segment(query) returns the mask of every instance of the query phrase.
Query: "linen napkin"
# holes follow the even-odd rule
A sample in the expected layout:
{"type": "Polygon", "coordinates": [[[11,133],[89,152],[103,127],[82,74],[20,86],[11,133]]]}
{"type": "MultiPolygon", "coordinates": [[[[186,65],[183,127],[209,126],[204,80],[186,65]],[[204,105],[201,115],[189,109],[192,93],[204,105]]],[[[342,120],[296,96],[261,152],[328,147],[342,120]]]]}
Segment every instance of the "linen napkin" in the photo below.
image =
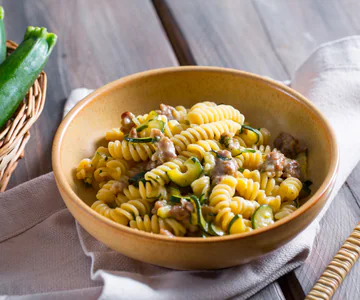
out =
{"type": "MultiPolygon", "coordinates": [[[[360,132],[360,37],[350,37],[322,45],[305,61],[295,73],[292,80],[292,87],[310,99],[326,116],[335,130],[340,148],[340,166],[338,178],[333,194],[317,219],[294,240],[263,258],[241,266],[215,271],[175,271],[143,263],[133,260],[113,251],[94,239],[77,224],[65,207],[57,190],[51,173],[26,183],[0,195],[0,287],[0,294],[15,295],[25,295],[21,297],[9,297],[15,299],[46,299],[50,297],[56,299],[107,299],[246,299],[260,290],[268,284],[300,265],[308,255],[319,227],[319,221],[326,211],[337,192],[360,159],[360,140],[355,138],[360,132]]],[[[68,105],[79,100],[89,91],[83,89],[74,91],[69,99],[68,105]]]]}

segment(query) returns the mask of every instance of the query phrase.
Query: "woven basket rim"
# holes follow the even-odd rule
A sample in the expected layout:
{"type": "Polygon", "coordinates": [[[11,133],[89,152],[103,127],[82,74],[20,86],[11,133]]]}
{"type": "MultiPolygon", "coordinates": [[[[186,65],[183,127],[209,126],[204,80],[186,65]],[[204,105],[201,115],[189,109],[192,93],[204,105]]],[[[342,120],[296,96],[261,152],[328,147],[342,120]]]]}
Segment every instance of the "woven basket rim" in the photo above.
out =
{"type": "MultiPolygon", "coordinates": [[[[5,190],[10,178],[16,167],[19,159],[21,159],[24,155],[24,149],[30,137],[30,133],[29,130],[39,117],[44,107],[46,98],[47,82],[47,78],[46,74],[43,70],[30,89],[14,115],[0,131],[0,193],[5,190]]],[[[18,45],[14,42],[8,39],[6,43],[8,53],[16,49],[18,45]]]]}

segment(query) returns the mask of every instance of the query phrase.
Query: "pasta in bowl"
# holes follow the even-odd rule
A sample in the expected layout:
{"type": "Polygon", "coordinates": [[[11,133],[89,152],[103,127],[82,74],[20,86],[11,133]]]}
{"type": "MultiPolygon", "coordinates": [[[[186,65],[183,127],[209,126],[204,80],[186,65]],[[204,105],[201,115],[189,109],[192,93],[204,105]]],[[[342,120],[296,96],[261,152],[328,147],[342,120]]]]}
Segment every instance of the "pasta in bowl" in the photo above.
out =
{"type": "Polygon", "coordinates": [[[228,69],[204,67],[182,67],[155,70],[137,74],[120,79],[97,90],[80,102],[62,122],[54,140],[53,151],[53,165],[55,178],[60,192],[67,206],[76,219],[91,235],[111,248],[135,259],[162,266],[179,269],[215,269],[246,263],[278,248],[297,236],[316,217],[328,198],[334,184],[338,162],[338,152],[334,135],[325,118],[311,103],[298,93],[276,82],[248,73],[228,69]],[[309,180],[313,182],[310,193],[309,180]]]}
{"type": "Polygon", "coordinates": [[[254,128],[244,122],[245,118],[240,111],[232,106],[207,101],[195,104],[190,109],[180,106],[160,105],[160,109],[151,111],[147,114],[135,116],[132,112],[126,111],[121,115],[120,127],[109,130],[104,137],[108,142],[107,147],[99,147],[92,158],[83,159],[78,165],[76,177],[95,189],[97,201],[92,204],[91,208],[103,216],[117,223],[139,230],[168,236],[207,237],[241,233],[267,226],[295,211],[299,206],[299,201],[310,194],[309,186],[311,182],[307,178],[307,149],[301,146],[296,138],[286,133],[281,133],[273,142],[279,149],[269,147],[270,132],[265,128],[254,128]]]}

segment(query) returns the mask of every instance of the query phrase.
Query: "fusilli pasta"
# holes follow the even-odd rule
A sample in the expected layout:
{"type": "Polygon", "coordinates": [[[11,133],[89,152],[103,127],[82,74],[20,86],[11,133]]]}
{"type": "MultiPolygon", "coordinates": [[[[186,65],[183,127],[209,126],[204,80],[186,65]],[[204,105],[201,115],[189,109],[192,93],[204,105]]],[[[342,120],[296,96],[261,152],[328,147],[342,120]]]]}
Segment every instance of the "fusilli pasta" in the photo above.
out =
{"type": "MultiPolygon", "coordinates": [[[[99,147],[92,157],[81,160],[76,170],[76,178],[83,181],[97,190],[96,199],[91,208],[109,220],[145,232],[170,236],[201,236],[205,237],[246,232],[261,227],[270,225],[275,221],[286,217],[296,210],[298,205],[297,199],[306,192],[301,181],[306,177],[307,155],[301,152],[302,160],[296,160],[285,157],[284,153],[298,143],[295,138],[285,133],[280,134],[276,149],[269,145],[270,133],[266,128],[252,128],[238,109],[231,106],[207,101],[196,104],[189,110],[182,106],[173,107],[162,103],[159,110],[154,110],[146,114],[136,116],[130,112],[124,112],[121,116],[121,128],[113,128],[106,132],[107,147],[99,147]],[[306,163],[300,166],[298,161],[306,163]]],[[[291,149],[295,154],[298,149],[291,149]]]]}

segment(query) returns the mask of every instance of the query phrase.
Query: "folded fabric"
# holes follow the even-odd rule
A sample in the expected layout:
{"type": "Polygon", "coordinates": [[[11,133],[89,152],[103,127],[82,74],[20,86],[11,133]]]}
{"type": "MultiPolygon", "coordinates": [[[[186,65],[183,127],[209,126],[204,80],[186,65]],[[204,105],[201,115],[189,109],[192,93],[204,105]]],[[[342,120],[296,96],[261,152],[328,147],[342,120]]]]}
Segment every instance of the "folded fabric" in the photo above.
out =
{"type": "MultiPolygon", "coordinates": [[[[286,245],[262,258],[245,265],[216,271],[176,271],[138,262],[113,251],[96,240],[76,224],[64,205],[56,189],[52,173],[45,175],[0,195],[0,204],[2,208],[0,212],[0,293],[11,295],[32,295],[34,299],[43,299],[44,295],[57,299],[154,299],[223,299],[227,298],[244,299],[254,294],[271,282],[300,265],[305,260],[309,253],[319,226],[319,221],[326,211],[335,195],[360,158],[360,140],[354,139],[360,131],[360,37],[351,37],[326,44],[317,49],[297,71],[292,79],[292,87],[310,99],[327,117],[336,133],[340,149],[340,166],[338,178],[333,194],[317,219],[295,239],[286,245]]],[[[74,92],[69,99],[74,103],[90,91],[83,90],[74,92]]]]}

